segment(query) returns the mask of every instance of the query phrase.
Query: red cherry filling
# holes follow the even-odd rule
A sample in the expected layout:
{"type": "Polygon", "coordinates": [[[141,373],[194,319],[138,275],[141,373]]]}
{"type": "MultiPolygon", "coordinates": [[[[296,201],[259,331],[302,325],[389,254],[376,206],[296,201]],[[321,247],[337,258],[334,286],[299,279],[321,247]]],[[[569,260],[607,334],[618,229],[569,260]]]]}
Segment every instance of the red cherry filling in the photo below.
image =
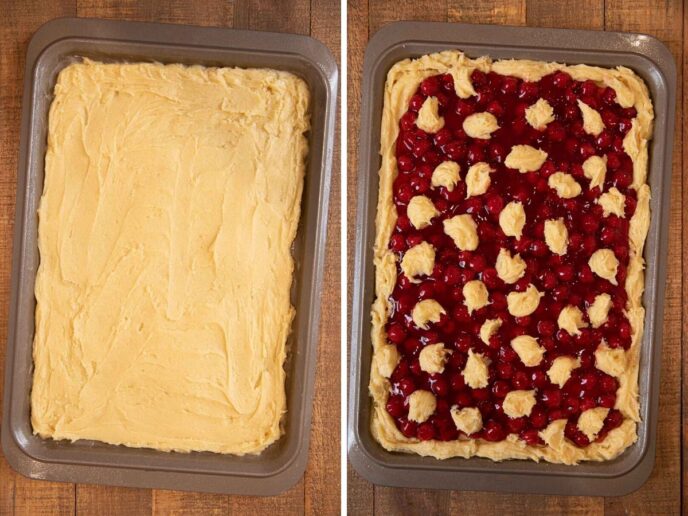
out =
{"type": "MultiPolygon", "coordinates": [[[[624,282],[629,259],[628,222],[638,203],[632,184],[632,161],[623,148],[623,139],[636,112],[617,105],[614,89],[598,87],[593,81],[575,81],[566,72],[557,72],[532,83],[490,72],[474,71],[470,78],[478,95],[463,100],[457,97],[450,74],[425,78],[409,102],[408,110],[400,119],[396,150],[398,174],[393,185],[393,200],[399,217],[388,247],[401,258],[408,249],[424,241],[433,244],[437,256],[433,273],[414,284],[399,271],[391,299],[392,312],[386,329],[389,341],[397,346],[402,358],[391,377],[391,395],[385,407],[405,436],[426,440],[452,440],[459,437],[448,410],[451,406],[479,408],[483,418],[483,429],[472,436],[491,441],[502,441],[512,432],[531,446],[544,444],[537,433],[555,419],[568,418],[565,436],[577,446],[588,446],[589,440],[576,426],[580,413],[593,407],[614,408],[618,381],[595,368],[594,352],[603,338],[611,348],[630,348],[631,327],[624,313],[627,301],[624,282]],[[558,328],[557,318],[564,306],[575,305],[584,312],[598,294],[607,293],[613,299],[607,322],[598,328],[584,327],[577,336],[558,328]],[[477,225],[480,244],[474,252],[460,251],[444,232],[442,220],[464,213],[470,214],[477,225]],[[525,144],[544,150],[549,157],[539,171],[522,174],[503,165],[511,146],[525,144]],[[531,316],[515,318],[508,314],[506,296],[511,290],[524,291],[531,282],[544,296],[531,316]],[[514,285],[506,285],[493,267],[501,247],[520,254],[527,264],[524,277],[514,285]],[[470,349],[490,359],[488,388],[470,389],[461,374],[470,349]],[[515,199],[523,204],[527,221],[520,240],[505,236],[497,221],[504,206],[515,199]],[[511,390],[536,389],[536,404],[528,417],[512,419],[502,411],[502,401],[511,390]],[[468,115],[486,110],[496,116],[500,128],[487,140],[468,138],[461,124],[468,115]],[[437,411],[420,425],[408,419],[408,396],[417,389],[429,390],[437,397],[437,411]],[[485,160],[494,168],[487,193],[466,199],[465,174],[470,165],[485,160]],[[432,200],[440,214],[420,231],[412,226],[405,211],[410,200],[421,193],[432,200]],[[612,249],[619,261],[616,286],[594,274],[587,263],[591,255],[599,248],[612,249]],[[533,335],[545,349],[544,359],[537,367],[525,367],[509,342],[518,335],[533,335]],[[442,374],[428,374],[421,369],[417,356],[426,345],[441,342],[452,351],[442,374]],[[447,311],[440,321],[426,330],[416,327],[410,315],[417,301],[434,298],[447,311]],[[416,127],[417,113],[428,96],[437,96],[445,126],[431,135],[416,127]],[[562,218],[570,236],[566,255],[552,254],[544,240],[544,220],[562,218]],[[462,179],[453,190],[431,187],[432,170],[446,159],[459,163],[462,179]],[[547,177],[558,171],[571,173],[582,186],[582,194],[571,199],[562,199],[547,185],[547,177]],[[546,373],[555,358],[566,355],[579,357],[581,364],[562,387],[551,383],[546,373]],[[490,304],[469,314],[464,304],[463,285],[479,278],[489,290],[490,304]],[[525,119],[526,109],[542,97],[553,107],[555,119],[543,131],[532,128],[525,119]],[[590,189],[581,164],[591,155],[606,156],[608,168],[603,188],[590,189]],[[596,198],[614,186],[626,197],[625,217],[604,216],[596,198]],[[584,132],[578,99],[600,112],[606,127],[597,137],[584,132]],[[485,345],[478,336],[483,321],[499,317],[503,324],[485,345]]],[[[596,440],[602,441],[610,430],[623,423],[620,412],[611,410],[596,440]]]]}

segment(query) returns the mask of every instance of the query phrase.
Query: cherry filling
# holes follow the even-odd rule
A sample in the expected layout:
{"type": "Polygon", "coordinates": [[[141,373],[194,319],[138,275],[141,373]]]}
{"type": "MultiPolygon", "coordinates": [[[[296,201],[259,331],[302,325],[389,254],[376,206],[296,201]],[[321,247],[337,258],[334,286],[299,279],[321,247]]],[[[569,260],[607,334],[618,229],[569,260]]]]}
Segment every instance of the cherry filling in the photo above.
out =
{"type": "Polygon", "coordinates": [[[398,217],[389,245],[401,261],[406,250],[426,240],[437,250],[433,274],[416,278],[421,282],[413,283],[399,270],[391,299],[392,312],[386,328],[389,341],[397,345],[401,358],[392,375],[387,409],[404,436],[447,441],[460,437],[449,412],[452,406],[479,408],[484,428],[470,437],[500,442],[513,432],[529,445],[544,444],[537,433],[554,420],[567,418],[565,437],[582,448],[591,442],[576,426],[582,411],[599,406],[611,409],[595,441],[602,441],[610,430],[622,424],[622,414],[614,409],[618,380],[595,368],[594,352],[603,338],[609,347],[628,349],[631,344],[631,327],[624,313],[628,297],[624,288],[629,258],[629,221],[636,208],[636,192],[631,186],[633,174],[632,159],[624,152],[623,140],[637,111],[617,105],[615,90],[597,86],[593,81],[577,82],[564,72],[555,72],[534,83],[490,72],[474,71],[470,77],[477,95],[464,100],[456,96],[451,75],[438,75],[424,79],[409,103],[408,111],[400,118],[396,150],[398,173],[392,188],[398,217]],[[605,324],[595,330],[589,325],[576,336],[558,328],[557,317],[565,305],[577,306],[583,313],[600,293],[609,293],[613,304],[605,324]],[[605,216],[596,200],[602,194],[599,188],[590,189],[581,164],[592,155],[607,156],[607,171],[603,191],[616,187],[625,197],[625,217],[605,216]],[[469,212],[477,225],[480,246],[473,252],[461,251],[443,231],[442,220],[469,212]],[[525,144],[544,150],[549,157],[537,172],[521,173],[502,164],[513,145],[525,144]],[[532,282],[543,295],[536,312],[526,317],[514,318],[508,313],[506,296],[511,290],[522,291],[532,282]],[[504,284],[494,267],[501,247],[518,254],[527,262],[526,275],[513,285],[504,284]],[[490,358],[488,388],[469,389],[462,374],[469,349],[490,358]],[[497,220],[503,207],[513,200],[522,202],[527,220],[520,240],[505,236],[497,220]],[[436,396],[437,408],[428,420],[420,424],[408,419],[408,396],[417,389],[428,389],[436,396]],[[536,403],[529,416],[512,419],[503,412],[502,401],[510,391],[536,389],[536,403]],[[426,195],[441,214],[422,230],[415,230],[406,213],[408,202],[416,195],[426,195]],[[510,345],[512,338],[527,334],[537,338],[546,351],[541,364],[526,368],[510,345]],[[485,194],[466,199],[465,173],[472,164],[483,161],[492,165],[491,184],[485,194]],[[500,128],[485,140],[469,138],[461,126],[468,115],[486,111],[496,116],[500,128]],[[618,260],[617,286],[593,273],[588,264],[589,257],[599,248],[612,249],[618,260]],[[544,241],[544,220],[563,217],[569,236],[568,251],[561,256],[552,253],[544,241]],[[441,374],[428,374],[420,368],[418,356],[424,346],[440,342],[452,351],[441,374]],[[436,96],[445,127],[430,135],[415,126],[419,110],[428,96],[436,96]],[[425,331],[415,325],[410,315],[417,301],[434,298],[447,312],[425,331]],[[490,304],[469,314],[461,291],[466,282],[479,278],[488,288],[490,304]],[[459,163],[461,179],[453,190],[430,186],[434,168],[447,159],[459,163]],[[547,372],[554,359],[563,355],[579,357],[580,364],[562,388],[550,382],[547,372]],[[524,111],[542,97],[553,107],[555,120],[539,131],[527,124],[524,111]],[[548,185],[547,177],[559,171],[571,174],[583,188],[579,196],[564,200],[548,185]],[[596,137],[585,133],[578,99],[599,112],[606,128],[596,137]],[[485,345],[478,333],[484,320],[496,318],[504,323],[485,345]]]}

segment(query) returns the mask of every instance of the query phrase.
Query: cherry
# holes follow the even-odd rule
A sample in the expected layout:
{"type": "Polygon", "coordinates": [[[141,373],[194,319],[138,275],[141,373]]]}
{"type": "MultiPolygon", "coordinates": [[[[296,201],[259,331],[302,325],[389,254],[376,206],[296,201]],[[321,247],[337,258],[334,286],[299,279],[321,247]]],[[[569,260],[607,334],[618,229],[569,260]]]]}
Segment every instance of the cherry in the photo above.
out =
{"type": "Polygon", "coordinates": [[[395,344],[399,344],[403,342],[406,338],[406,333],[402,325],[398,323],[392,323],[387,330],[388,339],[395,344]]]}
{"type": "Polygon", "coordinates": [[[401,417],[406,414],[406,410],[403,398],[396,396],[389,396],[386,406],[386,410],[390,413],[391,416],[397,418],[401,417]]]}
{"type": "Polygon", "coordinates": [[[552,409],[560,406],[561,402],[561,394],[559,390],[551,389],[547,389],[542,392],[541,397],[542,401],[547,407],[552,409]]]}
{"type": "Polygon", "coordinates": [[[417,437],[422,441],[432,440],[435,436],[435,429],[431,422],[425,421],[427,422],[422,423],[418,426],[417,433],[417,437]]]}
{"type": "Polygon", "coordinates": [[[436,95],[439,91],[440,85],[440,81],[438,76],[432,76],[427,78],[422,81],[420,86],[420,90],[425,96],[429,96],[436,95]]]}
{"type": "Polygon", "coordinates": [[[399,424],[399,428],[403,435],[408,438],[412,438],[416,436],[417,430],[417,425],[416,423],[405,418],[401,418],[398,420],[399,424]]]}
{"type": "Polygon", "coordinates": [[[487,423],[483,432],[483,436],[485,440],[492,442],[500,441],[504,439],[506,436],[504,429],[498,422],[494,420],[487,421],[487,423]]]}
{"type": "Polygon", "coordinates": [[[416,94],[412,96],[409,102],[409,108],[410,110],[415,112],[419,111],[423,104],[425,100],[425,98],[421,95],[416,94]]]}

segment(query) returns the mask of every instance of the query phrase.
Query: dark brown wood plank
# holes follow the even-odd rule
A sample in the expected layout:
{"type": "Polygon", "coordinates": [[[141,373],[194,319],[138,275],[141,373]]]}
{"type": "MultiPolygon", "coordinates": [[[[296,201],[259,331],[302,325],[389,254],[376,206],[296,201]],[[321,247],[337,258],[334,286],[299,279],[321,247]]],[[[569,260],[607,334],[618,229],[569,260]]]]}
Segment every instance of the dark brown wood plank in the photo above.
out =
{"type": "MultiPolygon", "coordinates": [[[[4,370],[5,349],[11,267],[12,237],[14,218],[21,101],[25,54],[28,43],[32,35],[42,24],[55,17],[75,15],[75,0],[57,0],[52,2],[4,2],[2,10],[2,21],[0,25],[0,127],[0,342],[0,368],[4,370]]],[[[4,458],[0,456],[0,514],[70,514],[74,512],[74,485],[30,480],[15,473],[4,458]]],[[[0,385],[0,405],[2,402],[2,385],[0,385]]]]}
{"type": "Polygon", "coordinates": [[[76,484],[76,491],[77,513],[87,515],[112,516],[123,514],[133,516],[145,516],[151,514],[152,508],[151,490],[84,484],[76,484]]]}
{"type": "Polygon", "coordinates": [[[184,516],[188,515],[211,516],[218,516],[225,515],[230,513],[229,497],[224,495],[174,491],[152,490],[151,514],[158,516],[184,516]]]}
{"type": "Polygon", "coordinates": [[[151,0],[140,1],[134,0],[78,0],[78,17],[93,17],[165,23],[176,23],[206,26],[231,26],[234,15],[234,2],[215,0],[211,1],[195,0],[169,0],[164,2],[151,0]]]}
{"type": "MultiPolygon", "coordinates": [[[[339,513],[341,503],[340,424],[340,315],[341,297],[339,289],[340,281],[341,245],[340,232],[341,224],[340,201],[340,161],[339,134],[337,130],[332,173],[325,266],[326,287],[322,290],[321,319],[313,414],[311,428],[311,438],[308,469],[305,474],[305,513],[316,515],[333,515],[339,513]]],[[[336,0],[324,0],[311,4],[311,36],[326,44],[339,62],[340,58],[340,2],[336,0]]]]}
{"type": "Polygon", "coordinates": [[[453,22],[478,23],[487,24],[522,25],[526,24],[526,7],[525,0],[510,0],[506,1],[492,0],[477,2],[470,0],[448,0],[448,21],[453,22]]]}
{"type": "MultiPolygon", "coordinates": [[[[359,125],[360,115],[361,83],[364,54],[368,39],[368,0],[350,0],[347,7],[348,27],[347,51],[348,55],[347,114],[347,195],[346,214],[348,222],[347,229],[347,242],[353,242],[355,238],[357,185],[359,125]]],[[[347,460],[347,508],[350,515],[372,515],[374,508],[374,486],[359,476],[347,460]]],[[[352,266],[354,262],[352,245],[347,245],[347,283],[348,301],[352,295],[352,266]]],[[[350,320],[347,320],[347,330],[351,327],[350,320]]],[[[350,366],[350,358],[348,353],[347,358],[350,366]]]]}
{"type": "Polygon", "coordinates": [[[236,0],[236,11],[234,21],[234,28],[303,34],[310,34],[310,4],[308,0],[287,0],[283,1],[265,0],[236,0]]]}
{"type": "Polygon", "coordinates": [[[647,33],[657,37],[667,44],[676,59],[679,73],[672,184],[672,193],[670,213],[668,270],[665,294],[665,310],[660,397],[659,422],[657,437],[657,456],[653,472],[649,480],[641,489],[626,497],[605,499],[605,512],[611,514],[646,513],[650,511],[656,514],[678,514],[681,510],[681,438],[677,428],[681,428],[681,334],[683,298],[682,289],[683,265],[681,259],[684,244],[682,226],[683,205],[682,200],[682,148],[683,134],[682,125],[681,66],[683,59],[683,7],[678,0],[663,2],[633,0],[629,1],[608,0],[606,4],[606,29],[647,33]]]}
{"type": "MultiPolygon", "coordinates": [[[[682,460],[681,469],[681,506],[684,511],[688,504],[688,459],[686,452],[688,445],[688,398],[686,394],[688,390],[688,346],[684,345],[688,334],[688,304],[683,303],[682,318],[682,335],[681,339],[683,363],[682,374],[682,430],[681,453],[682,460]]],[[[681,70],[681,79],[683,79],[688,71],[688,17],[686,12],[688,8],[684,2],[682,42],[682,59],[677,59],[677,65],[681,70]]],[[[685,235],[686,228],[688,228],[688,215],[683,208],[688,205],[688,200],[686,196],[688,189],[684,188],[682,192],[682,200],[681,211],[683,215],[682,222],[682,250],[681,263],[685,264],[688,254],[688,239],[685,235]]],[[[685,122],[683,118],[688,109],[688,89],[680,79],[678,87],[678,101],[682,107],[682,118],[678,119],[682,127],[685,122]]],[[[688,146],[688,131],[682,130],[682,152],[681,161],[683,173],[682,185],[686,183],[685,174],[688,167],[688,156],[685,151],[688,146]]],[[[688,292],[688,279],[685,273],[685,266],[682,270],[683,281],[682,286],[682,293],[688,292]]]]}
{"type": "Polygon", "coordinates": [[[564,28],[575,29],[604,29],[604,0],[577,0],[573,1],[565,0],[527,0],[526,21],[529,26],[564,28]]]}
{"type": "Polygon", "coordinates": [[[402,2],[390,0],[377,0],[369,2],[369,35],[371,36],[384,25],[396,21],[447,21],[448,0],[441,0],[437,1],[429,0],[422,0],[411,2],[402,2]]]}

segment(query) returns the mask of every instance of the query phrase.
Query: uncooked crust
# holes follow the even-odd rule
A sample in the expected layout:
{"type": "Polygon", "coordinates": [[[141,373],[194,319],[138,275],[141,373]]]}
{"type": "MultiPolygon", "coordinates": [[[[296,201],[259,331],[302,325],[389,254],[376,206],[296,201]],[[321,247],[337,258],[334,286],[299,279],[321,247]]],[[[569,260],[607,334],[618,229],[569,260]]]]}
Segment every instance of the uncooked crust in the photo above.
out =
{"type": "Polygon", "coordinates": [[[37,299],[31,420],[35,434],[56,439],[89,439],[128,446],[180,451],[206,451],[237,454],[258,453],[280,437],[283,431],[280,423],[286,408],[284,359],[294,311],[289,299],[294,267],[290,249],[298,226],[307,144],[309,94],[305,82],[290,73],[264,69],[211,68],[155,64],[105,64],[87,61],[70,65],[59,74],[50,113],[44,189],[39,208],[39,238],[40,262],[35,289],[37,299]]]}
{"type": "Polygon", "coordinates": [[[492,61],[488,56],[472,60],[459,51],[446,51],[411,60],[404,60],[395,64],[388,73],[385,89],[381,131],[381,161],[374,255],[376,270],[376,297],[372,309],[372,341],[374,352],[387,343],[385,328],[390,312],[389,298],[395,285],[397,268],[395,255],[387,246],[396,222],[396,212],[392,196],[392,185],[397,173],[394,151],[399,119],[406,111],[410,98],[425,77],[451,72],[454,77],[468,75],[472,69],[515,76],[525,80],[536,81],[556,70],[564,70],[577,80],[589,79],[614,88],[623,107],[634,106],[638,113],[624,142],[625,151],[633,161],[633,188],[637,191],[638,201],[636,211],[631,219],[629,232],[630,256],[625,288],[628,295],[627,316],[632,328],[632,342],[627,354],[627,366],[620,378],[616,407],[624,416],[623,424],[609,433],[603,441],[581,448],[565,441],[555,446],[530,446],[511,435],[502,442],[489,442],[479,439],[468,439],[449,441],[421,441],[403,436],[386,410],[385,404],[389,394],[389,380],[380,375],[376,368],[371,368],[370,392],[374,402],[371,423],[372,434],[386,450],[413,453],[444,459],[454,457],[486,457],[497,461],[507,459],[532,459],[573,465],[586,460],[600,461],[613,459],[636,441],[639,416],[638,386],[639,350],[643,330],[644,310],[641,301],[644,285],[644,270],[643,248],[649,225],[650,213],[649,207],[650,191],[646,181],[648,156],[647,145],[652,133],[653,110],[648,91],[643,81],[632,71],[623,67],[612,69],[582,65],[568,66],[564,64],[521,60],[492,61]]]}

